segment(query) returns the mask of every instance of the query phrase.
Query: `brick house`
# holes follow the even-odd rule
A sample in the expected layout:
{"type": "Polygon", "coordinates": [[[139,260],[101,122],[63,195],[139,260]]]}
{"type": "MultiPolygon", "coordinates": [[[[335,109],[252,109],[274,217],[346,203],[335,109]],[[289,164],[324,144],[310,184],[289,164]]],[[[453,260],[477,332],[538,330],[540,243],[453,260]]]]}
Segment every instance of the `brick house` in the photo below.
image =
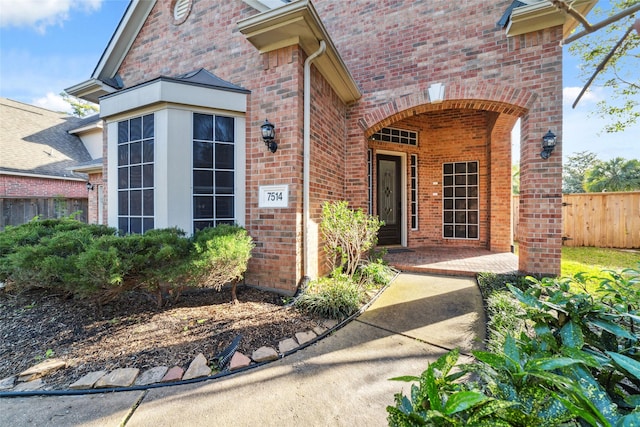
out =
{"type": "MultiPolygon", "coordinates": [[[[101,120],[96,116],[82,119],[0,97],[0,230],[9,225],[18,225],[31,220],[35,215],[44,218],[61,217],[80,211],[79,220],[87,220],[87,175],[72,168],[92,162],[94,158],[102,157],[101,120]]],[[[101,174],[101,159],[97,163],[101,174]]]]}
{"type": "MultiPolygon", "coordinates": [[[[480,0],[473,2],[398,0],[389,1],[281,0],[132,0],[90,79],[67,89],[69,93],[100,104],[105,132],[103,177],[109,190],[105,192],[108,223],[130,233],[175,225],[189,232],[224,221],[243,224],[257,243],[246,279],[248,283],[292,293],[304,277],[315,277],[326,272],[318,226],[323,201],[342,200],[380,216],[386,224],[380,235],[380,244],[412,248],[425,246],[472,247],[509,252],[511,245],[511,128],[521,119],[520,270],[532,273],[559,274],[561,242],[561,142],[549,159],[541,158],[541,137],[550,129],[562,140],[562,49],[559,42],[577,23],[545,1],[480,0]],[[275,125],[276,151],[263,139],[260,128],[266,120],[275,125]]],[[[572,5],[585,14],[597,0],[577,0],[572,5]]]]}

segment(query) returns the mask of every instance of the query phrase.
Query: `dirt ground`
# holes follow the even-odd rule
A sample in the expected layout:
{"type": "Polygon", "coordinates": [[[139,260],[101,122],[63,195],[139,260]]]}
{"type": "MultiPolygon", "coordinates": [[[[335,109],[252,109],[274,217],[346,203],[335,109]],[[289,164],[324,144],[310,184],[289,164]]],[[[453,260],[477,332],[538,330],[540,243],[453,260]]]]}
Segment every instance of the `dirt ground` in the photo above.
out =
{"type": "Polygon", "coordinates": [[[195,290],[181,296],[177,304],[160,309],[145,295],[132,293],[98,310],[86,302],[63,298],[59,295],[36,290],[16,295],[0,289],[0,380],[19,373],[37,363],[51,357],[65,360],[70,366],[44,379],[47,389],[63,389],[88,372],[128,367],[143,370],[156,366],[180,366],[185,369],[198,353],[202,353],[210,361],[229,345],[238,334],[242,335],[239,350],[250,357],[252,351],[264,345],[276,348],[280,340],[293,337],[295,333],[311,329],[319,323],[315,320],[283,305],[282,296],[248,287],[240,286],[238,290],[239,305],[230,303],[230,291],[195,290]]]}

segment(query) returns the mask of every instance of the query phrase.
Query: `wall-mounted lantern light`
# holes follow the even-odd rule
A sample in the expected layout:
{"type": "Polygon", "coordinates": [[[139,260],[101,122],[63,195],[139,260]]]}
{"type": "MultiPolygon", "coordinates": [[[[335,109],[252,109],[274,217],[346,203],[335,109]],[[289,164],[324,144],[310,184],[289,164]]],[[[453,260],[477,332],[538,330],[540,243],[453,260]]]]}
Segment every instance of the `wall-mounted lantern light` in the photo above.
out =
{"type": "Polygon", "coordinates": [[[92,191],[94,188],[94,184],[90,183],[91,182],[86,182],[86,187],[87,191],[92,191]]]}
{"type": "Polygon", "coordinates": [[[542,138],[542,144],[543,150],[540,154],[543,159],[548,159],[551,153],[554,149],[556,145],[557,141],[556,135],[549,130],[542,138]]]}
{"type": "Polygon", "coordinates": [[[274,154],[277,150],[277,143],[274,141],[275,137],[275,126],[266,119],[265,118],[265,122],[261,126],[261,130],[262,138],[265,144],[269,150],[274,154]]]}

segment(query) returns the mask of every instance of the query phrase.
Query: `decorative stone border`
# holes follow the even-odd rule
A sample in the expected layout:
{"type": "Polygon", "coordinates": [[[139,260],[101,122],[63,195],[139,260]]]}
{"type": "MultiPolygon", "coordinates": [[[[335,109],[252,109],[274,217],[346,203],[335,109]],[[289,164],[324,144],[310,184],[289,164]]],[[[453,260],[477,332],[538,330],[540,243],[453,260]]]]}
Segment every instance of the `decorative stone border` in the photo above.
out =
{"type": "MultiPolygon", "coordinates": [[[[175,366],[170,368],[166,366],[157,366],[142,372],[136,368],[120,368],[109,372],[104,370],[90,372],[79,379],[68,387],[73,390],[79,390],[125,388],[135,386],[144,386],[190,380],[208,377],[214,374],[209,362],[201,352],[194,358],[185,371],[181,366],[175,366]]],[[[240,352],[236,351],[231,358],[227,370],[232,372],[254,365],[276,360],[289,354],[325,335],[338,326],[338,322],[330,319],[325,319],[313,329],[296,333],[294,337],[284,339],[278,343],[278,350],[267,346],[261,347],[253,351],[250,357],[240,352]]],[[[25,392],[45,390],[46,384],[44,380],[47,376],[58,370],[66,367],[67,363],[60,359],[49,359],[34,366],[16,375],[0,380],[0,392],[25,392]]]]}

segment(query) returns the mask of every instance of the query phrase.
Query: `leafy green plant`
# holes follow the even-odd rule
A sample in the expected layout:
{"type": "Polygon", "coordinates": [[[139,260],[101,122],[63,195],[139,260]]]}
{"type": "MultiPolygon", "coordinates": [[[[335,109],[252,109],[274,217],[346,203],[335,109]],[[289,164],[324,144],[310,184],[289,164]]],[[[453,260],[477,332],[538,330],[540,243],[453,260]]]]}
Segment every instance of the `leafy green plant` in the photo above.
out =
{"type": "Polygon", "coordinates": [[[452,373],[452,369],[457,363],[459,356],[458,350],[452,350],[430,364],[420,377],[410,376],[396,377],[391,380],[418,383],[411,386],[410,397],[404,396],[401,392],[394,395],[395,405],[387,407],[389,425],[394,427],[415,426],[511,426],[509,422],[501,416],[501,411],[514,405],[513,403],[492,398],[475,388],[473,383],[466,383],[457,381],[467,373],[461,369],[452,373]]]}
{"type": "Polygon", "coordinates": [[[341,320],[348,317],[358,311],[364,299],[364,293],[361,287],[351,279],[348,275],[343,274],[339,274],[332,277],[321,278],[311,282],[306,292],[299,297],[295,303],[296,308],[313,315],[329,318],[341,320]]]}
{"type": "Polygon", "coordinates": [[[366,214],[360,209],[349,209],[347,201],[338,201],[323,203],[322,220],[320,228],[325,241],[325,250],[328,254],[331,270],[338,269],[351,277],[355,274],[362,258],[365,253],[374,247],[377,241],[377,233],[382,223],[378,218],[366,214]]]}
{"type": "Polygon", "coordinates": [[[359,281],[366,288],[379,288],[386,285],[392,280],[396,273],[381,259],[375,259],[377,260],[366,261],[362,261],[354,277],[354,279],[359,281]]]}
{"type": "MultiPolygon", "coordinates": [[[[506,285],[520,305],[519,309],[509,315],[501,328],[505,335],[499,347],[497,339],[487,351],[474,351],[475,362],[458,366],[461,375],[471,374],[476,380],[452,384],[447,381],[425,381],[437,372],[429,374],[429,367],[420,378],[420,386],[412,389],[411,398],[396,395],[396,406],[388,408],[390,425],[495,425],[528,426],[533,425],[556,426],[631,426],[640,424],[640,351],[638,329],[640,302],[640,270],[627,269],[622,272],[605,272],[608,276],[601,281],[595,293],[580,292],[579,278],[541,279],[528,278],[529,286],[522,290],[510,284],[506,285]],[[430,411],[434,401],[440,406],[456,392],[473,391],[477,399],[493,399],[499,407],[480,422],[470,415],[479,408],[470,404],[448,419],[430,411]],[[515,315],[522,323],[510,331],[509,324],[515,315]],[[428,406],[424,401],[425,392],[429,397],[428,406]]],[[[496,310],[489,315],[500,316],[500,307],[512,305],[503,291],[491,296],[497,298],[496,310]]]]}

